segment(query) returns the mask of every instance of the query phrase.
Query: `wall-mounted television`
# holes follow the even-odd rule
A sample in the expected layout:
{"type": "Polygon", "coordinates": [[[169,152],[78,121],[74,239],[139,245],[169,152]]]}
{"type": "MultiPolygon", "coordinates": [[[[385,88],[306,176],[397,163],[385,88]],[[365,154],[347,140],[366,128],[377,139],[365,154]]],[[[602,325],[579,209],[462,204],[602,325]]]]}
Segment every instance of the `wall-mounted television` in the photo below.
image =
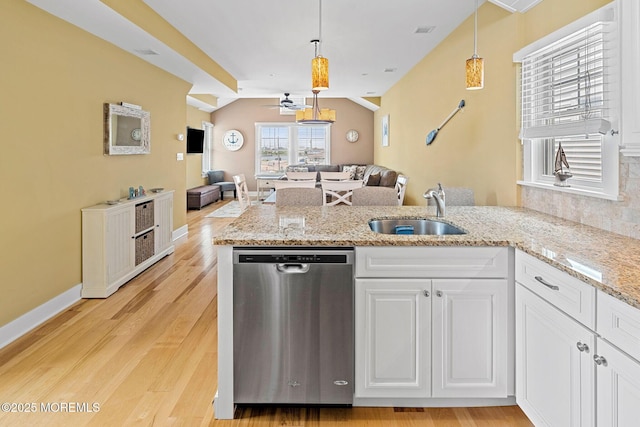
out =
{"type": "Polygon", "coordinates": [[[204,143],[204,130],[192,128],[187,127],[187,134],[186,153],[203,153],[204,143]]]}

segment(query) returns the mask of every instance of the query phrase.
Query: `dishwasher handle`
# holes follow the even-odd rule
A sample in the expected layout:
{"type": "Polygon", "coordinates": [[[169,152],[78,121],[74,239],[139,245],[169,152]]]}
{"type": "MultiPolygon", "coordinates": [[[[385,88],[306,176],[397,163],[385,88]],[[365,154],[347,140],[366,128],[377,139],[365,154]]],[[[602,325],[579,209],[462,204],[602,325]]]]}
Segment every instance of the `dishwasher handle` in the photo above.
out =
{"type": "Polygon", "coordinates": [[[281,263],[276,265],[276,269],[279,273],[286,274],[303,274],[308,272],[311,264],[303,263],[281,263]]]}

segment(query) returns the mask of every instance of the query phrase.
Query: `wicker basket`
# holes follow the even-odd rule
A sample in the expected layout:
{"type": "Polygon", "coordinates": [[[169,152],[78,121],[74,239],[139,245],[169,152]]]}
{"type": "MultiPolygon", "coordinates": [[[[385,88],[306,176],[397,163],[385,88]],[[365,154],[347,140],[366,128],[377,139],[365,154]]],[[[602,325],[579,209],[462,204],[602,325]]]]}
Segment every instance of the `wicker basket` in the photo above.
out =
{"type": "Polygon", "coordinates": [[[135,232],[138,233],[142,231],[150,228],[154,226],[154,204],[153,200],[138,204],[137,204],[135,208],[136,212],[135,227],[135,232]]]}
{"type": "Polygon", "coordinates": [[[154,230],[151,230],[135,238],[135,264],[136,266],[154,255],[155,246],[154,243],[154,230]]]}

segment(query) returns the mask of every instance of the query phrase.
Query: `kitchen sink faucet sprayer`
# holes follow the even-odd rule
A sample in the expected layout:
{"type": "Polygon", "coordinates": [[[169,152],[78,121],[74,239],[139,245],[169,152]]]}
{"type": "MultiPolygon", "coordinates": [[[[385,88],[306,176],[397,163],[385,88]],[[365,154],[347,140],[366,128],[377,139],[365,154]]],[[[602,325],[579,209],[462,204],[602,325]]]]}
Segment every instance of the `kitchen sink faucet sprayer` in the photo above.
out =
{"type": "Polygon", "coordinates": [[[445,199],[445,193],[442,187],[441,183],[438,183],[438,187],[436,190],[435,188],[427,190],[422,196],[426,199],[433,199],[436,204],[436,217],[444,217],[446,208],[445,199]]]}

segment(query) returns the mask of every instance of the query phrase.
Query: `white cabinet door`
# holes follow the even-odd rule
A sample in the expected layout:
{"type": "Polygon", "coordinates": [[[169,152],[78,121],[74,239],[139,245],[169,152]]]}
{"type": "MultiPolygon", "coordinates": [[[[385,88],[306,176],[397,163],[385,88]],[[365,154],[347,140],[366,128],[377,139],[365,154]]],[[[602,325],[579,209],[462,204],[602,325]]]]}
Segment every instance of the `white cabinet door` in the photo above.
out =
{"type": "Polygon", "coordinates": [[[135,249],[134,233],[135,225],[135,210],[133,206],[129,206],[118,210],[107,212],[105,220],[106,230],[105,236],[106,256],[105,262],[106,266],[106,283],[112,283],[129,273],[135,267],[135,257],[134,253],[135,249]]]}
{"type": "Polygon", "coordinates": [[[156,227],[154,232],[155,252],[157,254],[170,246],[172,242],[173,220],[173,193],[167,193],[155,199],[154,203],[155,205],[154,209],[155,223],[156,227]]]}
{"type": "Polygon", "coordinates": [[[617,427],[636,426],[640,424],[640,364],[602,339],[598,338],[597,347],[597,356],[600,363],[596,368],[597,380],[597,426],[617,427]]]}
{"type": "Polygon", "coordinates": [[[521,285],[516,283],[516,399],[519,406],[536,426],[587,427],[594,425],[595,395],[595,365],[592,359],[595,346],[595,334],[572,319],[521,285]]]}
{"type": "Polygon", "coordinates": [[[433,280],[433,336],[432,347],[433,357],[432,391],[433,397],[507,397],[508,366],[507,355],[507,328],[508,308],[506,279],[469,279],[447,280],[433,280]]]}
{"type": "Polygon", "coordinates": [[[356,279],[355,312],[356,344],[356,397],[376,397],[397,398],[430,397],[430,319],[431,315],[430,302],[431,281],[419,279],[356,279]]]}

